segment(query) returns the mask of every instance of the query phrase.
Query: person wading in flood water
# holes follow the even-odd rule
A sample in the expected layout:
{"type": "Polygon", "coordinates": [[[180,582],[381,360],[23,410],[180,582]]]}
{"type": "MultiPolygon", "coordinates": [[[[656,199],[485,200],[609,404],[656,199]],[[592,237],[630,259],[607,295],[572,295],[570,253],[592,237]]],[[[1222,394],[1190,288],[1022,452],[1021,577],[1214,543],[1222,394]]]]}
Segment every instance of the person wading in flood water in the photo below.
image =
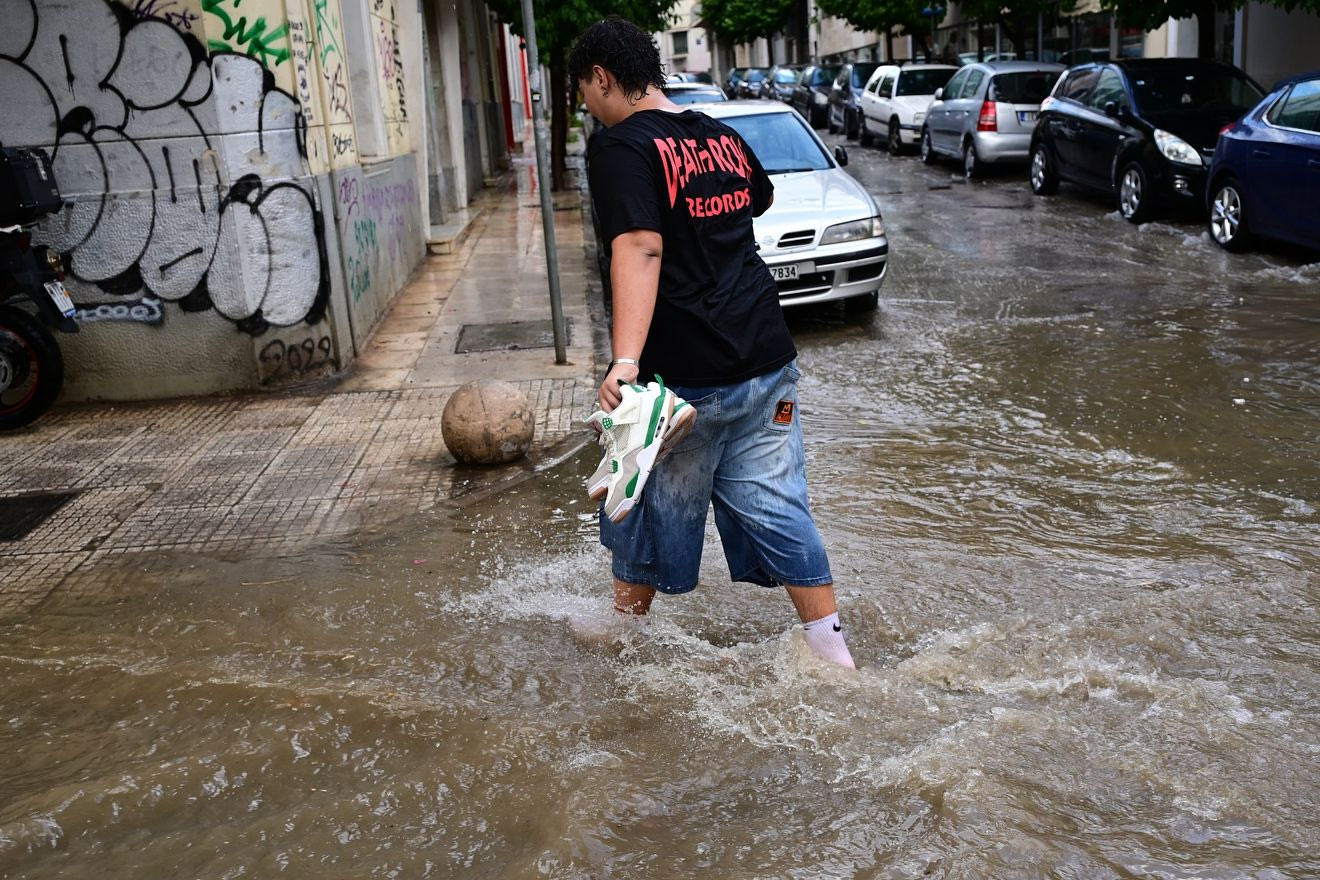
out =
{"type": "Polygon", "coordinates": [[[839,621],[827,554],[809,509],[796,386],[801,374],[773,279],[756,251],[752,220],[771,206],[774,187],[752,150],[734,130],[694,110],[684,110],[667,99],[658,51],[649,34],[614,16],[589,26],[574,45],[567,64],[589,111],[605,125],[589,145],[590,191],[611,257],[613,360],[598,392],[602,413],[611,413],[642,377],[656,375],[697,410],[696,427],[652,474],[636,506],[619,522],[601,516],[601,542],[613,551],[615,610],[628,615],[646,615],[657,590],[674,595],[692,590],[697,582],[707,512],[712,504],[732,580],[785,588],[804,626],[806,643],[815,654],[843,667],[855,667],[839,621]]]}

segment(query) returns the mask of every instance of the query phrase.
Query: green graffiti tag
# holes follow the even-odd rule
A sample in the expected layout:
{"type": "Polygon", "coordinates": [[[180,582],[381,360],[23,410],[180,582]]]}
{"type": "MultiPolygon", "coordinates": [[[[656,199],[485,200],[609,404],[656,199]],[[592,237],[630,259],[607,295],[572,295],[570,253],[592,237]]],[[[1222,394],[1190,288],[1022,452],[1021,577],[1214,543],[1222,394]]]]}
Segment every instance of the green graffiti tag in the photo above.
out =
{"type": "Polygon", "coordinates": [[[330,13],[329,6],[329,0],[314,0],[314,6],[316,33],[316,38],[321,48],[320,55],[320,61],[324,65],[330,56],[339,52],[336,36],[339,26],[339,20],[330,13]]]}
{"type": "Polygon", "coordinates": [[[291,54],[288,44],[288,22],[272,28],[261,15],[249,24],[246,16],[240,15],[235,20],[241,0],[202,0],[202,10],[216,17],[225,26],[221,39],[208,39],[208,48],[212,51],[236,51],[243,52],[267,68],[283,63],[289,59],[291,54]]]}

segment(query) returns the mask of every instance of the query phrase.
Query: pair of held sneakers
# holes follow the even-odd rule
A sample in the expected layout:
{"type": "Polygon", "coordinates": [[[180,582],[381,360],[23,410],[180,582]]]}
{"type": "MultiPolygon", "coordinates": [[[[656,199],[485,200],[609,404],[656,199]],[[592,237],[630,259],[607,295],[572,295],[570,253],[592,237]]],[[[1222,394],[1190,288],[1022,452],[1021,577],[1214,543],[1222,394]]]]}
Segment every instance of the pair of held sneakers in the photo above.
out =
{"type": "Polygon", "coordinates": [[[665,386],[661,378],[656,375],[656,380],[643,386],[620,382],[621,403],[610,412],[597,411],[586,420],[600,432],[598,440],[605,453],[597,469],[585,482],[587,493],[595,501],[605,498],[603,513],[616,523],[624,520],[639,501],[650,473],[663,456],[685,438],[695,424],[697,414],[693,407],[665,386]]]}

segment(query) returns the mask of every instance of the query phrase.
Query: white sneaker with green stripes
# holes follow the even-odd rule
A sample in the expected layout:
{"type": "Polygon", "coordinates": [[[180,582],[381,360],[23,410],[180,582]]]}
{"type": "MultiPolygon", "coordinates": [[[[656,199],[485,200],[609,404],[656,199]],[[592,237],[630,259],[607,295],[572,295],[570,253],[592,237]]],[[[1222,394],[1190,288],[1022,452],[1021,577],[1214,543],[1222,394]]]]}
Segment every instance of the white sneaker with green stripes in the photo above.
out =
{"type": "Polygon", "coordinates": [[[645,386],[624,384],[620,386],[622,401],[611,413],[598,411],[586,420],[601,431],[599,441],[604,449],[604,458],[584,485],[593,501],[605,497],[604,512],[614,523],[623,521],[639,501],[650,474],[660,459],[687,435],[695,423],[696,413],[693,407],[664,386],[659,376],[645,386]]]}

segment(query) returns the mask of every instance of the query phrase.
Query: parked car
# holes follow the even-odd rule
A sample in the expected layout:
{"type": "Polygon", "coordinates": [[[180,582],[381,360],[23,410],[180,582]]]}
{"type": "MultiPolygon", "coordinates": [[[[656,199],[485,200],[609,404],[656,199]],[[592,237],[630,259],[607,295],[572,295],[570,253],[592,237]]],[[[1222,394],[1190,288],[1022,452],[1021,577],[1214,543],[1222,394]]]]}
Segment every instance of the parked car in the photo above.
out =
{"type": "Polygon", "coordinates": [[[826,128],[830,91],[841,67],[837,65],[826,66],[818,65],[808,65],[804,70],[794,90],[789,103],[816,128],[826,128]]]}
{"type": "Polygon", "coordinates": [[[738,82],[735,98],[754,98],[758,97],[761,83],[769,72],[769,68],[747,68],[743,78],[738,82]]]}
{"type": "Polygon", "coordinates": [[[903,66],[885,65],[873,71],[861,94],[860,144],[870,147],[876,132],[884,132],[887,148],[891,154],[898,155],[905,147],[917,145],[927,109],[934,99],[935,92],[946,85],[959,70],[956,65],[934,64],[908,64],[903,66]]]}
{"type": "Polygon", "coordinates": [[[978,58],[978,52],[967,52],[959,53],[959,58],[960,64],[965,65],[974,63],[996,61],[1008,61],[1017,60],[1017,54],[1014,52],[990,52],[984,53],[983,57],[978,58]]]}
{"type": "Polygon", "coordinates": [[[730,99],[737,98],[737,93],[738,85],[745,76],[748,68],[732,68],[727,76],[723,87],[726,94],[730,99]]]}
{"type": "Polygon", "coordinates": [[[850,139],[858,137],[860,125],[860,97],[867,80],[879,65],[867,62],[852,62],[843,65],[832,87],[828,101],[827,126],[829,133],[843,133],[850,139]]]}
{"type": "Polygon", "coordinates": [[[777,100],[786,103],[790,101],[792,93],[801,75],[801,67],[794,65],[774,65],[760,85],[759,98],[767,100],[777,100]]]}
{"type": "Polygon", "coordinates": [[[1284,240],[1320,250],[1320,71],[1281,81],[1253,110],[1220,133],[1208,174],[1209,232],[1219,245],[1230,251],[1243,250],[1255,236],[1284,240]]]}
{"type": "Polygon", "coordinates": [[[774,182],[775,194],[772,206],[753,222],[759,252],[777,281],[782,306],[844,300],[851,309],[874,310],[887,267],[888,243],[879,207],[865,189],[843,169],[848,155],[841,145],[833,155],[801,116],[787,105],[768,102],[729,102],[707,106],[702,111],[740,132],[774,182]]]}
{"type": "Polygon", "coordinates": [[[926,164],[933,164],[940,156],[961,158],[967,177],[978,177],[989,164],[1027,161],[1040,106],[1065,68],[1061,65],[1034,62],[996,61],[969,64],[957,72],[945,87],[936,91],[920,134],[920,155],[926,164]]]}
{"type": "Polygon", "coordinates": [[[685,71],[668,74],[668,80],[672,82],[684,82],[699,83],[707,85],[713,85],[713,80],[709,72],[701,71],[685,71]]]}
{"type": "Polygon", "coordinates": [[[1064,73],[1043,105],[1032,137],[1030,182],[1037,195],[1052,195],[1061,180],[1117,194],[1120,214],[1132,222],[1141,224],[1160,210],[1181,206],[1200,208],[1205,204],[1206,167],[1213,154],[1218,131],[1250,110],[1265,94],[1244,72],[1230,65],[1194,59],[1169,58],[1165,59],[1129,59],[1077,66],[1064,73]]]}
{"type": "Polygon", "coordinates": [[[728,100],[722,89],[716,86],[695,82],[681,82],[667,84],[665,91],[671,101],[680,105],[728,100]]]}

